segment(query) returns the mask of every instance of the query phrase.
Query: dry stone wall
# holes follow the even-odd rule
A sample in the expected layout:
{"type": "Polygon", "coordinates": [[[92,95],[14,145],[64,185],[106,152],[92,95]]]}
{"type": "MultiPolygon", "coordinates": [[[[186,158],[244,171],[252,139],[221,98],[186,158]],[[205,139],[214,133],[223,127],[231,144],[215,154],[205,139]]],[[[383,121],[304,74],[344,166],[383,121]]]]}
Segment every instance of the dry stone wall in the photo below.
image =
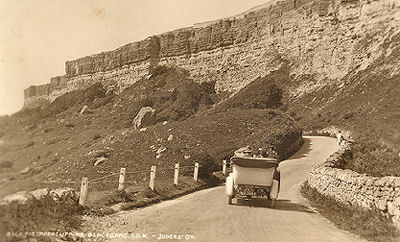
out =
{"type": "MultiPolygon", "coordinates": [[[[191,77],[198,82],[207,81],[216,81],[216,91],[236,92],[256,78],[279,68],[282,63],[291,63],[293,80],[302,75],[313,75],[314,83],[301,83],[291,89],[291,94],[296,96],[327,85],[335,84],[351,70],[361,70],[388,51],[380,45],[384,40],[400,33],[400,3],[396,0],[361,0],[349,1],[333,0],[285,0],[273,2],[263,8],[242,15],[185,28],[150,37],[144,40],[128,44],[115,50],[81,58],[66,62],[65,76],[56,78],[48,85],[29,87],[25,93],[27,104],[39,96],[51,100],[67,91],[88,86],[98,81],[107,85],[114,85],[116,90],[122,90],[148,74],[150,69],[158,64],[176,65],[189,70],[191,77]]],[[[390,69],[394,72],[400,72],[400,66],[394,66],[390,69]]]]}
{"type": "Polygon", "coordinates": [[[45,188],[29,192],[23,191],[7,196],[0,200],[0,234],[4,239],[6,234],[11,232],[42,231],[47,231],[49,225],[53,224],[58,224],[60,220],[65,221],[71,218],[73,214],[79,211],[80,207],[78,204],[78,194],[73,189],[69,188],[51,189],[45,188]]]}
{"type": "Polygon", "coordinates": [[[367,176],[347,169],[342,169],[349,160],[352,159],[351,142],[346,141],[337,152],[332,155],[323,163],[313,168],[310,172],[308,180],[308,184],[322,194],[326,196],[330,196],[343,203],[351,205],[358,206],[370,209],[377,209],[383,214],[391,218],[397,227],[400,228],[400,177],[393,177],[389,176],[380,178],[367,176]]]}

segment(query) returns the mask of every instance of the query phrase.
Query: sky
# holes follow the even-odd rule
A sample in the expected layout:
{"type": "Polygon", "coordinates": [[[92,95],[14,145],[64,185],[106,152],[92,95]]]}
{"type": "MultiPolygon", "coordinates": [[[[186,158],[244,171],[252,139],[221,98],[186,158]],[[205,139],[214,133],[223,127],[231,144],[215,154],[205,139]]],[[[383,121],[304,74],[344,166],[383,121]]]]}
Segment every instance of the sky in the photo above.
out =
{"type": "Polygon", "coordinates": [[[64,75],[64,65],[67,60],[73,60],[81,57],[115,49],[130,42],[144,39],[149,36],[207,21],[228,17],[238,14],[258,5],[265,3],[268,0],[124,0],[0,0],[0,115],[11,114],[21,109],[23,105],[23,90],[31,85],[48,83],[51,77],[64,75]]]}

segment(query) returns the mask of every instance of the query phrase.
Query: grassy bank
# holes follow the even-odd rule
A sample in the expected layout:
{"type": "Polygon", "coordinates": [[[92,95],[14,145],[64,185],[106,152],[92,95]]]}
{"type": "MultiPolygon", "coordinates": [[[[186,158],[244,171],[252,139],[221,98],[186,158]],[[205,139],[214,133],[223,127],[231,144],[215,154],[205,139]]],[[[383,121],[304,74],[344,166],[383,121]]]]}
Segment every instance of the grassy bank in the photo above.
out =
{"type": "Polygon", "coordinates": [[[98,189],[90,193],[86,205],[86,213],[92,215],[101,216],[114,213],[123,210],[129,210],[147,206],[156,203],[175,198],[200,190],[223,184],[224,178],[221,173],[200,179],[197,182],[193,180],[193,177],[184,176],[180,176],[178,185],[174,185],[171,177],[163,177],[156,180],[154,191],[150,189],[147,183],[136,184],[129,186],[123,191],[117,191],[117,189],[109,190],[102,190],[98,189]]]}

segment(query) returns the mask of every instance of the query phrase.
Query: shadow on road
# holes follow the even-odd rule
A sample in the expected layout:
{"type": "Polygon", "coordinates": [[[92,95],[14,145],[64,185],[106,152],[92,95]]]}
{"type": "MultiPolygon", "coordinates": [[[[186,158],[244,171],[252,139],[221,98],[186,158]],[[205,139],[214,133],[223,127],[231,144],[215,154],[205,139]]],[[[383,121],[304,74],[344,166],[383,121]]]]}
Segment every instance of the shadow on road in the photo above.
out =
{"type": "Polygon", "coordinates": [[[297,159],[305,157],[310,153],[311,149],[311,139],[309,138],[304,138],[303,136],[304,142],[304,143],[302,147],[293,155],[286,160],[286,161],[291,160],[297,159]]]}
{"type": "Polygon", "coordinates": [[[276,202],[275,208],[271,208],[271,201],[264,199],[251,199],[253,200],[238,199],[236,204],[234,205],[237,206],[258,207],[262,207],[270,209],[288,211],[293,211],[311,213],[315,213],[311,209],[303,205],[296,203],[291,202],[291,200],[284,200],[286,199],[279,200],[279,198],[276,202]]]}

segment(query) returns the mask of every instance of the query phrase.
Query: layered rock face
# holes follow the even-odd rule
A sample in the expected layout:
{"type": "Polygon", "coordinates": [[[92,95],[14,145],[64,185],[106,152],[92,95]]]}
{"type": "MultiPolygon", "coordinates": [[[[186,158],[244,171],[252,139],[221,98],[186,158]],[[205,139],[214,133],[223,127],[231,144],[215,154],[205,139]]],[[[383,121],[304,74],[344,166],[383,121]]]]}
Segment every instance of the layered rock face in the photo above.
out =
{"type": "MultiPolygon", "coordinates": [[[[326,85],[336,84],[351,71],[361,71],[378,58],[390,52],[390,46],[383,46],[382,43],[400,33],[400,3],[396,0],[288,0],[269,3],[262,8],[239,16],[202,24],[150,37],[144,40],[126,45],[113,51],[106,52],[66,62],[66,76],[53,78],[50,84],[31,87],[25,90],[25,103],[27,107],[41,98],[51,101],[56,97],[70,90],[87,87],[100,80],[105,86],[114,86],[116,90],[122,90],[146,76],[151,68],[159,64],[175,65],[187,69],[194,80],[199,82],[208,81],[216,81],[216,90],[233,92],[237,91],[256,78],[279,68],[283,63],[291,65],[292,82],[304,75],[312,75],[314,83],[300,83],[291,90],[291,95],[295,97],[326,85]]],[[[392,73],[400,73],[400,65],[391,65],[392,73]]]]}

